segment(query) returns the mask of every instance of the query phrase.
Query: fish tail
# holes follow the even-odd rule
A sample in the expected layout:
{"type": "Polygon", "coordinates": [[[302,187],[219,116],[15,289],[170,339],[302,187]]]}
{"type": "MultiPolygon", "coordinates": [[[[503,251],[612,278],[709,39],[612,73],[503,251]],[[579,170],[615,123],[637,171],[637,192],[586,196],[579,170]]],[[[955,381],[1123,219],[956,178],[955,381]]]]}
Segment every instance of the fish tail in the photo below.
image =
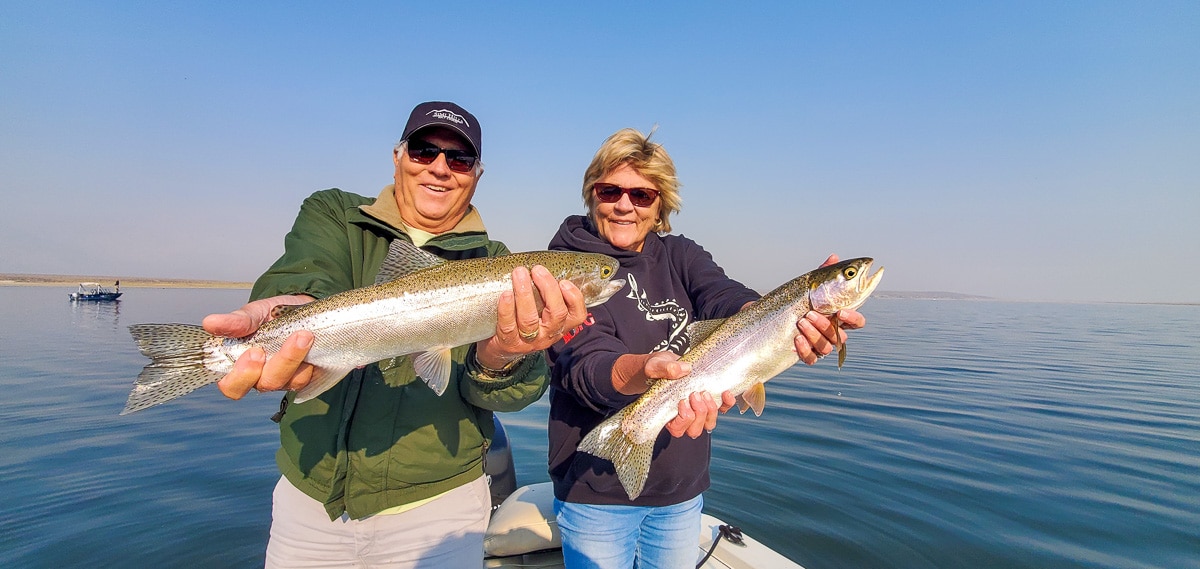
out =
{"type": "Polygon", "coordinates": [[[627,411],[623,409],[615,415],[608,418],[587,434],[579,445],[579,450],[611,461],[620,481],[630,500],[636,499],[642,492],[647,479],[654,446],[654,439],[642,444],[637,444],[628,437],[620,427],[627,411]]]}
{"type": "Polygon", "coordinates": [[[150,358],[152,362],[144,367],[136,381],[121,416],[174,399],[220,379],[225,373],[210,370],[205,367],[205,344],[214,337],[198,326],[181,324],[139,324],[128,327],[142,354],[150,358]]]}

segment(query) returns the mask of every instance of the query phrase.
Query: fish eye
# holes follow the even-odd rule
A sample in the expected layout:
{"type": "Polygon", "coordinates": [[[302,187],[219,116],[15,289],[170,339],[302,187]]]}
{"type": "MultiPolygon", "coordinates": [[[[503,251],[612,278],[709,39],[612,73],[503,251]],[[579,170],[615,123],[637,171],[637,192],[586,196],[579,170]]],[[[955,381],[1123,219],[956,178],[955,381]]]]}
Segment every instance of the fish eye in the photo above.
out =
{"type": "Polygon", "coordinates": [[[607,278],[613,274],[613,269],[606,266],[601,268],[600,274],[601,278],[607,278]]]}
{"type": "Polygon", "coordinates": [[[851,266],[847,267],[843,270],[843,275],[848,279],[853,279],[857,274],[859,270],[855,267],[851,266]]]}

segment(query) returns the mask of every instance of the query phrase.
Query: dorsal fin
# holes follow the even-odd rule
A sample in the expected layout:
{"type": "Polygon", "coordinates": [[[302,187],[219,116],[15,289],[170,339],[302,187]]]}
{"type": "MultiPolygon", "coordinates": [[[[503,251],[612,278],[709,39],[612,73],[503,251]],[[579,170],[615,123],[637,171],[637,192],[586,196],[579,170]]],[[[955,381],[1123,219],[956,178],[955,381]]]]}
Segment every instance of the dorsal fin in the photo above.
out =
{"type": "Polygon", "coordinates": [[[726,321],[725,317],[720,319],[715,319],[696,321],[688,325],[686,330],[689,340],[690,346],[695,346],[701,342],[709,336],[726,321]]]}
{"type": "Polygon", "coordinates": [[[388,282],[420,270],[445,263],[445,260],[419,248],[407,241],[397,238],[390,243],[388,254],[381,266],[378,274],[375,280],[375,284],[388,282]]]}

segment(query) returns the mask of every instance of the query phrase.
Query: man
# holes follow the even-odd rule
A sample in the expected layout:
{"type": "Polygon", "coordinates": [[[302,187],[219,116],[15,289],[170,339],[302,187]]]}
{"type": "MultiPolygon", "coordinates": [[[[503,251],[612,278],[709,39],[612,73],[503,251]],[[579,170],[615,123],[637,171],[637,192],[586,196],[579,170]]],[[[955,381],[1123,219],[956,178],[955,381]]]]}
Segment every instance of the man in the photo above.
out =
{"type": "MultiPolygon", "coordinates": [[[[537,400],[547,388],[549,371],[541,352],[587,316],[582,293],[568,281],[559,282],[540,265],[531,272],[519,267],[512,273],[513,291],[501,295],[495,336],[454,350],[453,378],[440,397],[418,379],[407,356],[358,368],[319,398],[290,406],[285,395],[277,462],[283,475],[274,492],[272,533],[267,549],[266,566],[480,567],[490,498],[481,463],[493,431],[492,411],[516,411],[537,400]],[[545,305],[539,312],[533,292],[535,285],[545,305]]],[[[372,283],[392,239],[404,239],[448,260],[507,254],[504,244],[490,239],[471,201],[482,172],[480,127],[474,116],[452,102],[426,102],[415,107],[393,152],[394,180],[375,200],[334,189],[317,192],[306,199],[285,242],[285,253],[254,285],[250,303],[232,313],[211,315],[203,321],[208,332],[231,337],[249,334],[266,321],[275,305],[304,303],[372,283]]],[[[302,361],[314,339],[310,332],[296,332],[268,362],[261,350],[246,352],[218,385],[225,395],[236,400],[250,391],[296,390],[309,383],[313,368],[302,361]]]]}

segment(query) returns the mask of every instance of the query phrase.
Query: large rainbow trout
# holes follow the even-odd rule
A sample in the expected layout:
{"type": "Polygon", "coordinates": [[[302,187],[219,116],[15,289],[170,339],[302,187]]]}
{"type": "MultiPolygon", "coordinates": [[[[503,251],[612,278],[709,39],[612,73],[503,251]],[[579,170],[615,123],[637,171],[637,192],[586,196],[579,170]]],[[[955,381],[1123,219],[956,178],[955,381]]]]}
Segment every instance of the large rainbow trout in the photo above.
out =
{"type": "MultiPolygon", "coordinates": [[[[580,450],[611,461],[630,500],[639,497],[648,476],[655,441],[666,424],[677,416],[678,403],[696,392],[708,391],[718,402],[724,390],[738,394],[738,405],[743,414],[749,407],[759,416],[765,404],[764,383],[800,361],[794,346],[798,320],[811,310],[830,316],[837,327],[836,311],[859,307],[875,289],[884,271],[882,267],[872,275],[868,275],[873,259],[857,258],[820,268],[800,276],[772,291],[751,305],[727,319],[697,322],[687,329],[693,346],[680,360],[692,363],[692,372],[683,379],[655,381],[647,392],[590,431],[579,444],[580,450]]],[[[839,347],[839,368],[844,361],[845,345],[839,347]]]]}
{"type": "Polygon", "coordinates": [[[558,280],[570,280],[581,290],[589,307],[603,303],[625,285],[623,279],[612,280],[618,266],[617,260],[602,254],[540,251],[447,262],[402,240],[394,239],[374,285],[342,292],[304,305],[285,307],[255,333],[243,338],[213,337],[199,326],[183,324],[137,324],[129,328],[141,352],[152,360],[138,376],[122,415],[163,403],[214,382],[232,370],[236,359],[254,345],[264,349],[268,358],[279,351],[285,339],[298,330],[310,330],[316,338],[305,360],[316,368],[311,383],[296,393],[295,402],[306,401],[329,389],[355,368],[392,357],[413,354],[416,373],[439,395],[447,388],[451,369],[450,349],[488,338],[496,333],[498,300],[502,292],[511,289],[511,272],[518,266],[544,265],[558,280]]]}

